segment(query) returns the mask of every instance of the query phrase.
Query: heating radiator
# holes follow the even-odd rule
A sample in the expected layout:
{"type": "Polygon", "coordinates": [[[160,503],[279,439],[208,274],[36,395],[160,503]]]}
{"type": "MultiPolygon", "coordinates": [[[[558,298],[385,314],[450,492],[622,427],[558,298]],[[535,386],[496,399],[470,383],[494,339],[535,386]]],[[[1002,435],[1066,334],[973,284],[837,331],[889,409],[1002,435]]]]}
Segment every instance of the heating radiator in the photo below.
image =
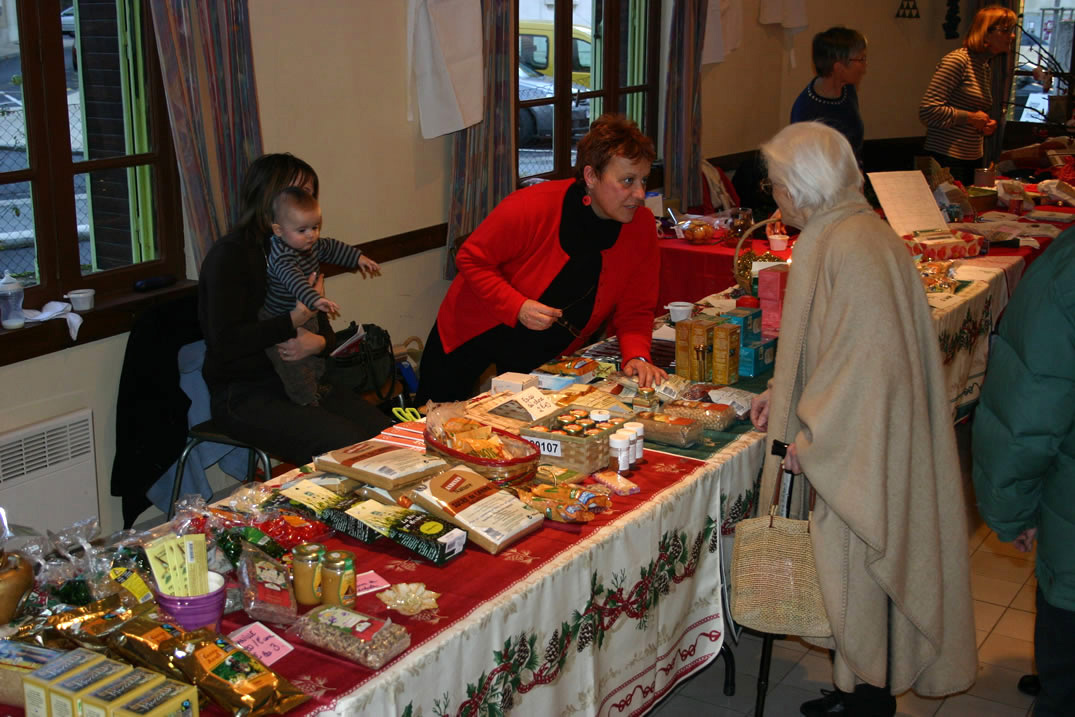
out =
{"type": "Polygon", "coordinates": [[[5,507],[9,522],[34,528],[43,535],[47,528],[55,531],[69,526],[76,521],[91,517],[99,517],[92,411],[83,409],[0,435],[0,506],[5,507]]]}

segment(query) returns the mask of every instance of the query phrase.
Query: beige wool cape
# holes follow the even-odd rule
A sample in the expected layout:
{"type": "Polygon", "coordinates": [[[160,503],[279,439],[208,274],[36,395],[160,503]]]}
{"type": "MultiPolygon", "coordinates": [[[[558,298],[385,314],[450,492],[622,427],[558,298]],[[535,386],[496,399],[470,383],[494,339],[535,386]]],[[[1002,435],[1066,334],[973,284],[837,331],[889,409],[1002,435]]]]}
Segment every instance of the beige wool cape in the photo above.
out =
{"type": "MultiPolygon", "coordinates": [[[[969,581],[968,546],[961,475],[938,340],[918,274],[897,234],[855,192],[835,207],[812,215],[796,244],[783,308],[779,347],[770,399],[769,438],[795,443],[802,469],[819,495],[810,526],[824,604],[833,629],[833,638],[809,641],[835,649],[834,682],[841,690],[852,691],[856,682],[890,686],[894,695],[912,688],[924,696],[939,696],[968,689],[976,678],[976,641],[969,581]]],[[[780,459],[768,455],[761,496],[772,496],[780,459]]]]}

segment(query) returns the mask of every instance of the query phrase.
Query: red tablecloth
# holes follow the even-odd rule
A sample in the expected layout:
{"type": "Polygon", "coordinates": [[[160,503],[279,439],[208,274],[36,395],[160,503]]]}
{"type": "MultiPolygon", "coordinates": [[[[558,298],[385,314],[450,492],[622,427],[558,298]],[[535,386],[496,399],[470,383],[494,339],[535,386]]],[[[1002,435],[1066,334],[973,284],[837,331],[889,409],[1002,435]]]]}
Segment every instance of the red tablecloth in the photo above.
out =
{"type": "MultiPolygon", "coordinates": [[[[733,263],[735,248],[721,245],[695,245],[680,239],[660,239],[659,244],[661,265],[658,303],[656,307],[656,315],[666,313],[665,305],[672,301],[695,301],[710,294],[718,292],[734,284],[733,263]]],[[[769,251],[767,239],[753,239],[743,244],[743,251],[751,248],[757,256],[769,251]]],[[[791,255],[794,244],[793,239],[788,249],[773,253],[785,259],[791,255]]]]}
{"type": "MultiPolygon", "coordinates": [[[[474,610],[476,606],[506,592],[560,554],[597,530],[623,519],[642,505],[658,499],[662,492],[702,465],[703,461],[646,450],[647,462],[630,478],[641,487],[641,492],[631,496],[614,496],[612,510],[602,514],[576,532],[555,528],[548,520],[542,529],[518,542],[497,556],[490,555],[475,545],[469,543],[464,553],[441,568],[431,564],[386,538],[367,546],[344,536],[325,541],[330,547],[351,550],[356,554],[356,572],[374,571],[390,583],[424,582],[429,589],[442,593],[435,612],[427,611],[411,618],[389,611],[373,593],[357,597],[355,609],[377,617],[388,617],[410,630],[412,649],[432,639],[474,610]]],[[[271,667],[313,698],[287,714],[296,716],[313,714],[332,707],[338,699],[379,674],[357,664],[308,647],[296,640],[288,640],[296,648],[271,667]]],[[[252,621],[242,611],[224,616],[222,631],[226,634],[252,621]]],[[[207,716],[229,714],[211,704],[200,713],[207,716]]],[[[22,709],[0,706],[1,715],[24,715],[22,709]]]]}

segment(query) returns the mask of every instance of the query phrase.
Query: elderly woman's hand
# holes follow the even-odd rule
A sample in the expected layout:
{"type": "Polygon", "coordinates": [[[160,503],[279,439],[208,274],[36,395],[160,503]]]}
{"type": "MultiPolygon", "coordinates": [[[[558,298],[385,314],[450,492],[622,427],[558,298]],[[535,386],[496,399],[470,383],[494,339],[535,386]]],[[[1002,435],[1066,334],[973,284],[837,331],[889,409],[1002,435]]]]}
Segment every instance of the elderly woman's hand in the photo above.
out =
{"type": "Polygon", "coordinates": [[[319,334],[308,331],[303,328],[298,328],[296,337],[275,345],[282,360],[287,361],[296,361],[319,353],[324,350],[326,343],[325,338],[319,334]]]}
{"type": "Polygon", "coordinates": [[[640,387],[656,386],[664,381],[668,374],[660,368],[646,361],[639,357],[635,357],[628,361],[622,368],[625,375],[630,376],[637,376],[637,380],[640,387]]]}
{"type": "Polygon", "coordinates": [[[770,391],[768,389],[761,394],[754,397],[752,401],[750,412],[750,416],[752,423],[757,430],[764,431],[767,429],[769,410],[770,391]]]}
{"type": "Polygon", "coordinates": [[[518,321],[527,328],[539,331],[547,329],[562,315],[562,310],[545,305],[535,300],[527,299],[523,303],[518,312],[518,321]]]}

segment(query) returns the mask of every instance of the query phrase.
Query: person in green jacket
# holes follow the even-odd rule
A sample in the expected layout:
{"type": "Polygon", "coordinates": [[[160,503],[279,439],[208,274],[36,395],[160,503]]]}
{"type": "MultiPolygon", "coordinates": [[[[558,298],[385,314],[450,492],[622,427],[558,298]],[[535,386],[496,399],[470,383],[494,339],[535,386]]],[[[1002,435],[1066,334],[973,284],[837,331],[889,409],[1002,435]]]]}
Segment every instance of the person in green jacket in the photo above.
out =
{"type": "Polygon", "coordinates": [[[1011,542],[1020,550],[1028,553],[1037,539],[1035,652],[1040,685],[1034,716],[1070,715],[1075,699],[1075,653],[1069,642],[1075,631],[1075,498],[1075,228],[1064,231],[1025,273],[1001,320],[973,426],[973,477],[980,515],[1002,541],[1011,542]]]}

